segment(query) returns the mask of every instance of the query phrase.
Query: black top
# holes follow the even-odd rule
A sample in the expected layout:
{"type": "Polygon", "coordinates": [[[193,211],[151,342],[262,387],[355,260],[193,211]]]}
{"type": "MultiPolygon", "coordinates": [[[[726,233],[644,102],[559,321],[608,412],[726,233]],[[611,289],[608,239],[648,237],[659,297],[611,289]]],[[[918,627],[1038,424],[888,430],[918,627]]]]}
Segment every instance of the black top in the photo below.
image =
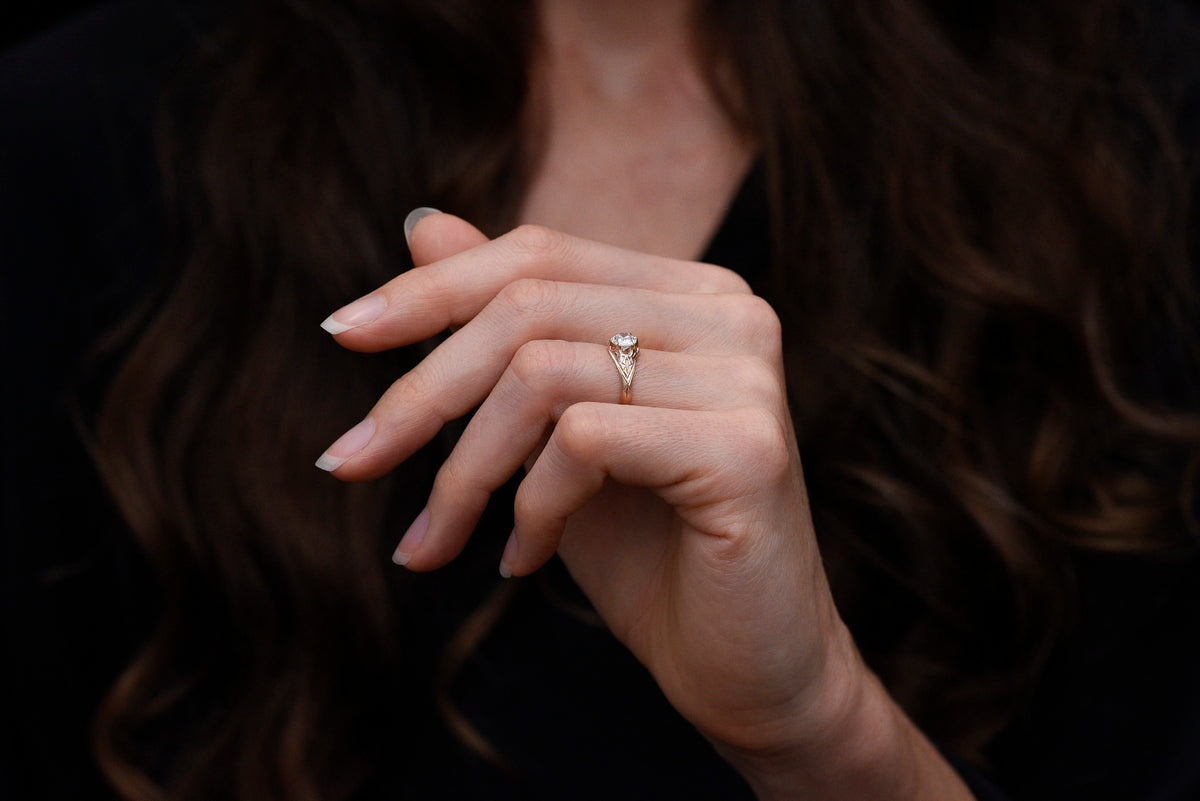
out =
{"type": "MultiPolygon", "coordinates": [[[[109,798],[88,753],[88,724],[97,703],[146,633],[155,594],[149,571],[97,478],[72,418],[72,404],[95,389],[78,385],[89,343],[126,312],[156,272],[162,217],[149,140],[158,90],[197,36],[196,16],[175,3],[131,0],[101,9],[0,59],[0,291],[6,347],[0,520],[3,526],[3,670],[0,706],[5,738],[0,757],[0,799],[109,798]]],[[[746,785],[667,704],[648,675],[606,630],[585,622],[541,591],[522,592],[510,613],[463,671],[461,704],[517,769],[511,776],[490,767],[441,729],[432,728],[420,753],[398,756],[363,790],[363,799],[417,796],[464,798],[750,799],[746,785]]],[[[1115,556],[1079,556],[1082,626],[1054,664],[1036,702],[995,748],[988,778],[948,753],[980,798],[1169,801],[1200,797],[1200,650],[1195,641],[1200,605],[1197,555],[1115,556]]],[[[764,192],[757,174],[742,189],[705,258],[751,274],[765,262],[764,192]]],[[[1200,32],[1192,13],[1171,2],[1156,8],[1164,35],[1200,32]]],[[[550,565],[549,583],[572,591],[560,565],[550,565]]]]}

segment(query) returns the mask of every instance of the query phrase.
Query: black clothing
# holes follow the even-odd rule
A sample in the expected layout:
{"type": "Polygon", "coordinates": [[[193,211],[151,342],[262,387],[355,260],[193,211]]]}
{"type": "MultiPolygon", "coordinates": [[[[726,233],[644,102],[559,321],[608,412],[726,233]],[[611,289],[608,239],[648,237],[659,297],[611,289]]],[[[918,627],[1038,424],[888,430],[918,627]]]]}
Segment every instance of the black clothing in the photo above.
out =
{"type": "MultiPolygon", "coordinates": [[[[0,758],[0,799],[84,799],[108,797],[88,754],[88,725],[99,699],[147,633],[156,596],[153,578],[97,477],[73,420],[73,403],[93,397],[98,388],[79,384],[89,343],[128,311],[157,269],[163,222],[150,139],[157,94],[173,66],[193,46],[199,25],[193,9],[177,3],[132,0],[107,7],[0,58],[0,262],[4,329],[8,334],[3,411],[3,676],[0,712],[5,738],[0,758]]],[[[462,706],[522,772],[518,781],[487,765],[432,721],[424,752],[398,758],[360,794],[363,799],[421,796],[453,798],[750,799],[746,785],[668,705],[644,670],[605,630],[584,623],[540,592],[526,592],[463,672],[462,706]]],[[[1083,626],[1055,663],[1037,701],[995,748],[991,777],[1005,792],[1003,797],[978,770],[947,754],[981,799],[1169,801],[1200,797],[1200,650],[1193,641],[1200,613],[1196,554],[1139,557],[1100,555],[1079,557],[1083,626]]],[[[764,191],[758,174],[746,184],[707,253],[706,259],[751,274],[765,262],[764,191]]],[[[1196,18],[1182,7],[1166,3],[1163,26],[1197,32],[1196,18]]],[[[550,565],[547,580],[560,591],[572,590],[560,564],[550,565]]]]}

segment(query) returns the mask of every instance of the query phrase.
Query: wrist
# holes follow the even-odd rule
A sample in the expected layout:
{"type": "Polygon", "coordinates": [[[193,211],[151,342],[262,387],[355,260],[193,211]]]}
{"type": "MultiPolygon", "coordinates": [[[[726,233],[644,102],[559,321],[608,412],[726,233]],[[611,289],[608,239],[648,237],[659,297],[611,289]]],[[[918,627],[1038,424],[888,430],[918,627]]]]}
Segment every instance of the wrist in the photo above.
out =
{"type": "Polygon", "coordinates": [[[873,721],[870,685],[874,679],[859,656],[845,627],[839,622],[835,635],[827,638],[828,648],[820,663],[819,677],[810,682],[804,694],[796,698],[791,706],[759,731],[756,736],[734,743],[717,743],[717,749],[747,780],[760,800],[798,797],[798,789],[812,794],[821,774],[840,770],[854,771],[856,762],[870,761],[870,753],[878,748],[879,729],[887,720],[873,721]]]}
{"type": "Polygon", "coordinates": [[[899,708],[875,675],[866,667],[843,624],[831,642],[822,677],[811,686],[812,697],[798,704],[792,720],[775,724],[776,739],[764,738],[750,747],[718,744],[717,749],[747,780],[761,801],[783,801],[787,799],[920,799],[937,798],[947,801],[973,798],[966,787],[933,746],[899,708]]]}

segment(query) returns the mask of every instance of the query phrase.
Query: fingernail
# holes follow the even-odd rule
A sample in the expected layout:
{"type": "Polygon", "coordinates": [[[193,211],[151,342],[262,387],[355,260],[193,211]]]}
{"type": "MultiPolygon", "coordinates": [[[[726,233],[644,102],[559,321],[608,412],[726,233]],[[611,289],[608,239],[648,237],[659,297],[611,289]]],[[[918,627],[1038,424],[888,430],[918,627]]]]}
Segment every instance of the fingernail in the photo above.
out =
{"type": "Polygon", "coordinates": [[[382,295],[370,294],[359,299],[336,311],[321,323],[321,328],[334,335],[371,322],[379,318],[387,307],[387,301],[382,295]]]}
{"type": "Polygon", "coordinates": [[[365,447],[372,437],[375,431],[375,422],[368,416],[336,440],[318,459],[315,464],[318,468],[328,471],[333,471],[342,465],[346,461],[365,447]]]}
{"type": "Polygon", "coordinates": [[[392,559],[395,564],[402,566],[406,565],[410,560],[412,555],[423,540],[429,526],[429,511],[426,507],[420,513],[403,536],[394,553],[392,559]]]}
{"type": "Polygon", "coordinates": [[[420,207],[411,211],[405,219],[403,226],[407,244],[410,240],[411,236],[413,230],[419,221],[432,214],[442,213],[439,210],[431,207],[420,207]]]}
{"type": "Polygon", "coordinates": [[[518,544],[515,529],[509,537],[502,555],[499,567],[499,572],[502,577],[506,579],[511,578],[513,574],[512,566],[516,559],[518,554],[518,544]]]}

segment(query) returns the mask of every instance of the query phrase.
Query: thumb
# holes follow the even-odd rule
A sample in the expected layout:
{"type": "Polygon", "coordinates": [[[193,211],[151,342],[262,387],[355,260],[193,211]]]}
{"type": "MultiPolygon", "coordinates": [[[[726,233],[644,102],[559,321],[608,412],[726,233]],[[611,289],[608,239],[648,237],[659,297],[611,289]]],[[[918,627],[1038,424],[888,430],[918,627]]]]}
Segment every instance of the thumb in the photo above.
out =
{"type": "Polygon", "coordinates": [[[426,207],[411,211],[404,221],[405,234],[415,266],[424,266],[488,242],[488,238],[474,226],[459,217],[426,207]]]}

